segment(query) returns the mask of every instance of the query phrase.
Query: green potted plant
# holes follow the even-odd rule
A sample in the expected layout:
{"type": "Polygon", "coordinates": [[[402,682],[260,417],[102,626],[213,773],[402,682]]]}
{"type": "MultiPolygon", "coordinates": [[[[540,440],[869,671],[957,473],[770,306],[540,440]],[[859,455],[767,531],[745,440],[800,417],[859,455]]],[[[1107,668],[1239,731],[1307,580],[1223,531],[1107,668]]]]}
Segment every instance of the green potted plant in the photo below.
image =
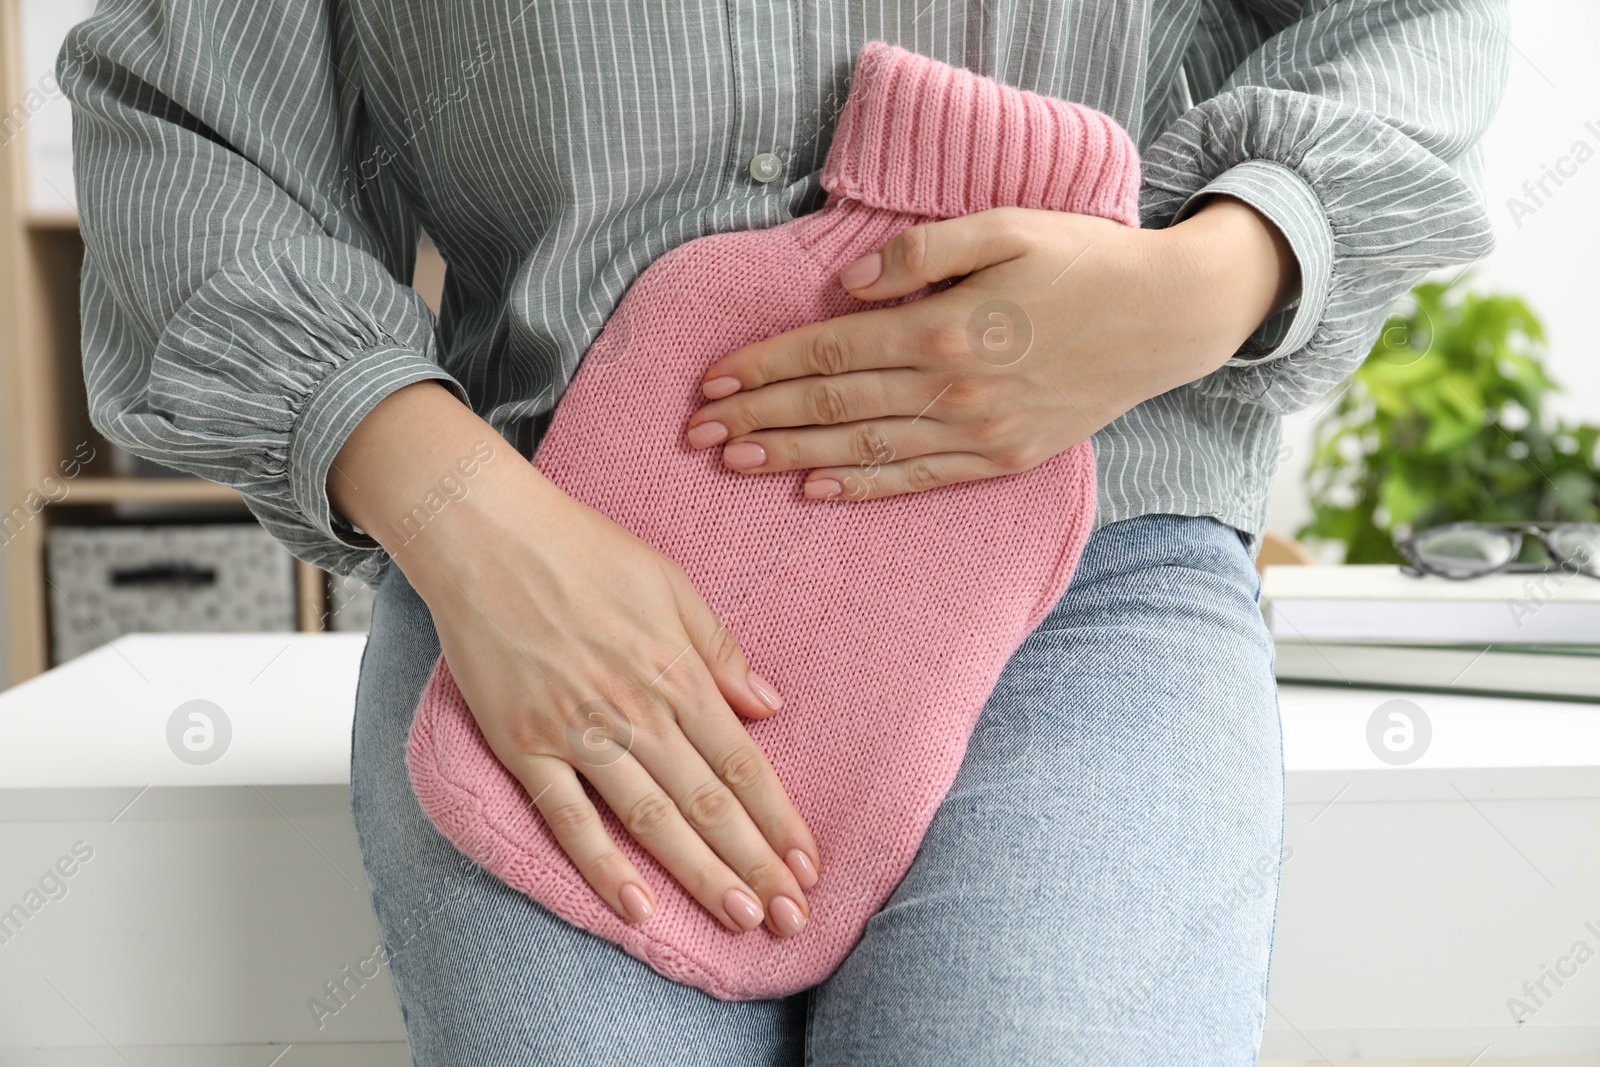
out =
{"type": "Polygon", "coordinates": [[[1566,423],[1544,403],[1560,388],[1544,371],[1544,330],[1538,318],[1521,299],[1506,294],[1469,292],[1458,279],[1454,284],[1422,283],[1392,316],[1362,366],[1314,428],[1314,450],[1305,475],[1314,517],[1296,533],[1303,541],[1343,543],[1346,563],[1399,563],[1392,539],[1397,532],[1456,521],[1600,521],[1599,427],[1566,423]]]}

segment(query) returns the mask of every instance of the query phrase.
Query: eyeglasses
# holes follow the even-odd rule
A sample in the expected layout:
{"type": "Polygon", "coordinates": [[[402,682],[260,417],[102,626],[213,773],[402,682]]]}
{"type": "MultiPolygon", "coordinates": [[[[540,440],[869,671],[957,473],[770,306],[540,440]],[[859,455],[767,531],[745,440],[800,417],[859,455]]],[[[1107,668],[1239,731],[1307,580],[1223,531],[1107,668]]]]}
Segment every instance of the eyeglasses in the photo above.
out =
{"type": "Polygon", "coordinates": [[[1463,522],[1425,529],[1395,542],[1397,549],[1408,562],[1400,570],[1417,578],[1429,574],[1455,580],[1471,579],[1498,572],[1523,573],[1559,570],[1600,578],[1600,523],[1505,523],[1463,522]],[[1525,535],[1538,538],[1549,558],[1550,563],[1518,563],[1525,535]]]}

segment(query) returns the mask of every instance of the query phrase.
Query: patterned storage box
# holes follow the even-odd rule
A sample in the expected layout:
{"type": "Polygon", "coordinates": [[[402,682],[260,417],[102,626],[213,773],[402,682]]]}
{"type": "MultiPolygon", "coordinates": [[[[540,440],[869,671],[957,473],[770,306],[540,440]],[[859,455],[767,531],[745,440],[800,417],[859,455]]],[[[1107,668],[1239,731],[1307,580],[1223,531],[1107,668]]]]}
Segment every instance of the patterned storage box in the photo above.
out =
{"type": "Polygon", "coordinates": [[[258,523],[196,525],[55,527],[47,539],[53,665],[67,661],[128,632],[230,632],[291,631],[296,628],[293,559],[258,523]]]}

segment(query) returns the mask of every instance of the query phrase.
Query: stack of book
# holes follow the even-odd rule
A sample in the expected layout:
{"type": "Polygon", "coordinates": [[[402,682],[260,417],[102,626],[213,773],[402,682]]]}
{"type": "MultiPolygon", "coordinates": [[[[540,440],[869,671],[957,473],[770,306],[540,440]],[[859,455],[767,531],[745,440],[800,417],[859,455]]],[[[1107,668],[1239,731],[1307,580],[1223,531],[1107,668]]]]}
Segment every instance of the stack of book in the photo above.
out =
{"type": "Polygon", "coordinates": [[[1411,577],[1393,566],[1355,565],[1347,566],[1270,566],[1263,581],[1261,605],[1276,646],[1276,673],[1279,681],[1527,696],[1600,701],[1600,579],[1569,572],[1498,574],[1459,582],[1433,576],[1411,577]]]}

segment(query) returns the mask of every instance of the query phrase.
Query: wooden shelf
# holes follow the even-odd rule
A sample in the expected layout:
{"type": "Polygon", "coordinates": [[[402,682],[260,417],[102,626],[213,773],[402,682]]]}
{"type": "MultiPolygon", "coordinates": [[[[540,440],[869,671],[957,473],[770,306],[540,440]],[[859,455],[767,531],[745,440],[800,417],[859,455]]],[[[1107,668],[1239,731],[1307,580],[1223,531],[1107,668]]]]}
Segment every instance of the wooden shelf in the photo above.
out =
{"type": "Polygon", "coordinates": [[[30,211],[24,216],[23,225],[30,230],[52,231],[56,230],[73,231],[78,230],[78,215],[71,211],[50,212],[30,211]]]}
{"type": "Polygon", "coordinates": [[[51,503],[51,507],[128,502],[199,503],[215,503],[242,502],[242,495],[234,488],[200,479],[168,478],[98,477],[84,476],[65,483],[69,489],[62,499],[51,503]]]}

